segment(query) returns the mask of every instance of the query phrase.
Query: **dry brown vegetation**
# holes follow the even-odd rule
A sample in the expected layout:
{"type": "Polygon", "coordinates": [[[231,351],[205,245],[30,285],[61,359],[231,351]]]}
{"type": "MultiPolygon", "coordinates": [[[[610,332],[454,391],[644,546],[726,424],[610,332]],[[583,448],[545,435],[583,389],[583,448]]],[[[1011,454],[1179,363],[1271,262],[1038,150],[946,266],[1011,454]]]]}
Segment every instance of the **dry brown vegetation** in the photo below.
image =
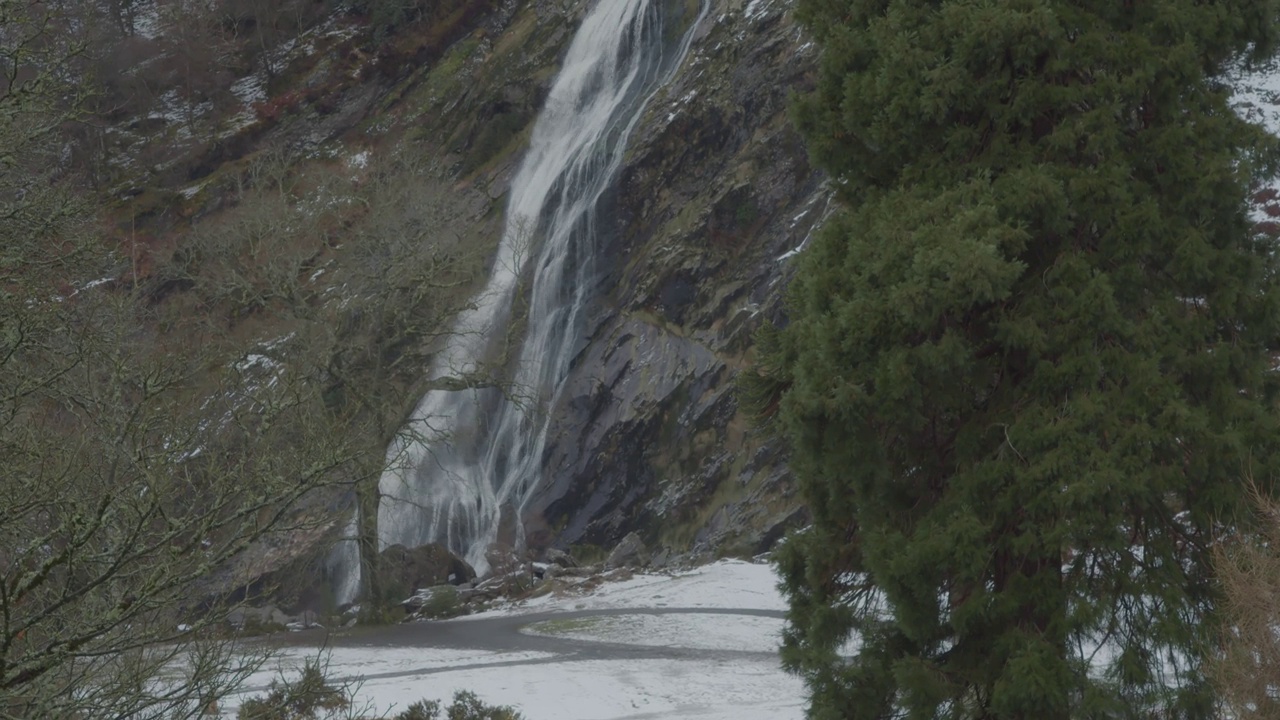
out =
{"type": "Polygon", "coordinates": [[[1224,596],[1224,615],[1226,619],[1222,650],[1212,671],[1225,708],[1235,720],[1272,720],[1280,716],[1280,503],[1254,488],[1253,496],[1257,510],[1257,534],[1236,536],[1218,546],[1215,555],[1217,572],[1224,596]]]}

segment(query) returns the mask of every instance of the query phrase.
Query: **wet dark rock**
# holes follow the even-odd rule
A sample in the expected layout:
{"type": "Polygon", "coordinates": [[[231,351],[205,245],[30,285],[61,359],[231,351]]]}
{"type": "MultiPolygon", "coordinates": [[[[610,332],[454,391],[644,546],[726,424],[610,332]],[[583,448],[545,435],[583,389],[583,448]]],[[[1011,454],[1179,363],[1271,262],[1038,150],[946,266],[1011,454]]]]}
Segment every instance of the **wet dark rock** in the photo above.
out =
{"type": "Polygon", "coordinates": [[[556,564],[564,568],[570,568],[577,567],[578,563],[569,553],[559,549],[553,548],[548,548],[545,552],[544,557],[546,562],[556,564]]]}
{"type": "Polygon", "coordinates": [[[495,577],[504,576],[515,572],[528,571],[528,563],[523,555],[517,551],[511,544],[499,541],[490,544],[485,553],[485,558],[489,565],[489,575],[495,577]]]}
{"type": "Polygon", "coordinates": [[[410,549],[400,545],[392,545],[381,552],[379,560],[380,584],[390,596],[407,595],[419,589],[446,584],[459,585],[476,579],[476,572],[466,561],[451,552],[442,545],[433,543],[410,549]]]}
{"type": "Polygon", "coordinates": [[[518,514],[512,503],[508,502],[502,504],[499,509],[499,520],[496,539],[497,543],[505,547],[514,548],[519,543],[518,514]]]}
{"type": "MultiPolygon", "coordinates": [[[[246,606],[241,606],[234,608],[227,613],[225,620],[232,629],[253,634],[280,630],[297,621],[297,617],[287,614],[274,605],[269,604],[260,607],[246,606]]],[[[319,617],[314,613],[309,613],[309,617],[319,617]]]]}
{"type": "Polygon", "coordinates": [[[647,560],[645,544],[637,533],[633,532],[626,536],[612,551],[605,563],[605,570],[613,570],[624,567],[634,567],[644,565],[647,560]]]}
{"type": "Polygon", "coordinates": [[[552,563],[533,563],[532,568],[535,579],[544,580],[551,580],[563,573],[564,568],[558,564],[552,563]]]}

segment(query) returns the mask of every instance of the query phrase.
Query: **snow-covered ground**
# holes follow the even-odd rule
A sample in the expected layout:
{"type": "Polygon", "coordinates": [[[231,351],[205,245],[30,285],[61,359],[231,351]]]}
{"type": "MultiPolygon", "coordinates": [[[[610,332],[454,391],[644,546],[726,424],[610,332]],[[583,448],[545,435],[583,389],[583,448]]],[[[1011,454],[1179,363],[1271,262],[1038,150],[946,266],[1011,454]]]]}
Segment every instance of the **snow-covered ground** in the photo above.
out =
{"type": "Polygon", "coordinates": [[[513,614],[541,613],[556,610],[581,610],[678,607],[683,608],[725,608],[784,611],[787,605],[775,587],[778,581],[770,565],[736,560],[722,560],[715,563],[671,574],[638,574],[628,580],[607,583],[593,590],[580,593],[571,591],[558,595],[548,595],[499,608],[492,611],[461,618],[456,621],[492,617],[494,613],[513,614]]]}
{"type": "MultiPolygon", "coordinates": [[[[326,653],[329,677],[353,678],[354,703],[373,716],[395,711],[423,698],[447,702],[457,690],[470,690],[489,703],[515,706],[527,720],[683,720],[800,720],[806,695],[801,681],[783,672],[772,655],[733,656],[732,651],[775,653],[784,621],[776,618],[739,615],[676,613],[664,615],[615,615],[533,623],[524,632],[615,644],[725,652],[725,656],[709,659],[633,658],[617,660],[582,659],[571,653],[505,652],[435,648],[333,647],[326,653]]],[[[607,583],[588,592],[543,597],[447,622],[468,623],[487,618],[560,611],[674,608],[782,610],[786,607],[775,586],[776,578],[768,565],[727,560],[676,574],[644,574],[625,581],[607,583]]],[[[246,694],[257,694],[280,672],[288,674],[318,653],[315,649],[291,648],[247,682],[246,694]]],[[[238,700],[223,705],[224,716],[233,718],[238,700]]]]}

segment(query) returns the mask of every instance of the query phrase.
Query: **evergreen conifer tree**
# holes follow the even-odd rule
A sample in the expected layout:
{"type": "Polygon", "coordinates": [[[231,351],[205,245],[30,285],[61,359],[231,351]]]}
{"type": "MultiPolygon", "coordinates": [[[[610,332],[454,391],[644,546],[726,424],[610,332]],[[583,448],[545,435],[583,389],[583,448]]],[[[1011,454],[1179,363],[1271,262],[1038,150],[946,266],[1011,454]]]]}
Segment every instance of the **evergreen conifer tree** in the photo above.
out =
{"type": "Polygon", "coordinates": [[[1270,483],[1277,462],[1277,381],[1272,354],[1280,333],[1276,253],[1250,222],[1247,196],[1274,156],[1275,140],[1233,113],[1226,74],[1241,63],[1267,59],[1275,49],[1277,3],[1265,0],[800,0],[798,13],[824,49],[817,88],[797,102],[796,115],[815,159],[829,171],[845,208],[813,241],[790,289],[788,326],[765,337],[759,374],[783,394],[777,423],[793,444],[793,465],[815,519],[782,547],[778,559],[791,607],[783,661],[809,683],[813,718],[1208,718],[1215,702],[1200,665],[1214,644],[1216,592],[1207,557],[1215,538],[1229,531],[1248,476],[1270,483]]]}

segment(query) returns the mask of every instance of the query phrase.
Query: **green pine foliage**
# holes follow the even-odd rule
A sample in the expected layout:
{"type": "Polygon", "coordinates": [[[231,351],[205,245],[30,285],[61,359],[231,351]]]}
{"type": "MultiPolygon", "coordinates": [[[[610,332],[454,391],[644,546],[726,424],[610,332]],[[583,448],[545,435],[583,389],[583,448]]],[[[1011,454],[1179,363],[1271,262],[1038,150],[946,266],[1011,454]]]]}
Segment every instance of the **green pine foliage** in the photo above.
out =
{"type": "Polygon", "coordinates": [[[815,521],[783,546],[778,560],[791,606],[783,661],[808,681],[812,718],[1208,718],[1216,702],[1201,665],[1215,643],[1217,592],[1209,564],[1211,546],[1237,512],[1249,474],[1267,485],[1276,473],[1277,385],[1272,356],[1280,333],[1280,297],[1273,243],[1255,231],[1248,214],[1248,191],[1271,167],[1276,141],[1232,112],[1225,73],[1239,62],[1267,59],[1275,49],[1278,5],[1270,0],[800,0],[798,13],[824,49],[817,88],[797,101],[797,118],[815,160],[830,172],[845,208],[814,240],[789,291],[789,324],[771,339],[751,391],[763,408],[770,382],[782,395],[776,423],[793,444],[794,466],[815,521]]]}

